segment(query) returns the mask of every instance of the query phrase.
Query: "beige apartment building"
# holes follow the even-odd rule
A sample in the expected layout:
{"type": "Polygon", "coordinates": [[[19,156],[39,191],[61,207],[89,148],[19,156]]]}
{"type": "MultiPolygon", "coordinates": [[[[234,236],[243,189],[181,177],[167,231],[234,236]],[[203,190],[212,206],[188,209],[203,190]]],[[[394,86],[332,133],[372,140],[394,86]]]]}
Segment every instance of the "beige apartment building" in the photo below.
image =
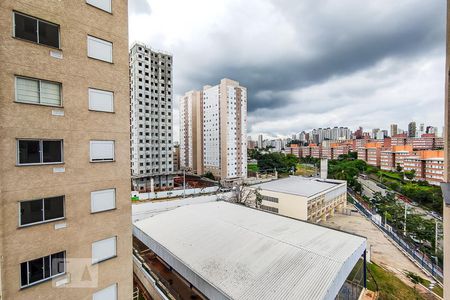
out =
{"type": "Polygon", "coordinates": [[[336,211],[342,211],[346,206],[347,198],[347,185],[346,181],[338,180],[311,178],[307,178],[296,176],[291,177],[255,185],[251,187],[259,192],[262,198],[261,209],[282,215],[298,219],[315,223],[324,221],[333,216],[336,211]]]}
{"type": "Polygon", "coordinates": [[[247,177],[247,89],[239,84],[239,82],[224,78],[216,86],[204,86],[202,94],[202,112],[203,132],[202,136],[203,150],[203,167],[205,172],[209,171],[224,182],[229,182],[242,179],[247,177]]]}
{"type": "Polygon", "coordinates": [[[202,100],[203,92],[193,90],[185,93],[185,95],[180,98],[180,157],[180,168],[190,171],[197,174],[203,174],[203,158],[202,135],[203,131],[202,108],[202,100]]]}
{"type": "Polygon", "coordinates": [[[443,210],[444,228],[444,274],[446,274],[444,277],[444,299],[450,299],[450,222],[450,186],[449,188],[450,172],[449,160],[450,158],[450,147],[449,143],[450,139],[450,129],[449,131],[450,123],[450,83],[449,79],[450,73],[450,4],[447,0],[447,22],[446,26],[447,30],[446,57],[445,78],[446,78],[445,93],[445,123],[443,136],[445,141],[444,162],[444,183],[442,186],[444,198],[443,210]]]}
{"type": "Polygon", "coordinates": [[[127,1],[97,0],[44,1],[38,0],[1,0],[0,6],[0,220],[0,299],[91,299],[100,300],[131,299],[132,291],[130,176],[130,116],[129,95],[127,1]]]}

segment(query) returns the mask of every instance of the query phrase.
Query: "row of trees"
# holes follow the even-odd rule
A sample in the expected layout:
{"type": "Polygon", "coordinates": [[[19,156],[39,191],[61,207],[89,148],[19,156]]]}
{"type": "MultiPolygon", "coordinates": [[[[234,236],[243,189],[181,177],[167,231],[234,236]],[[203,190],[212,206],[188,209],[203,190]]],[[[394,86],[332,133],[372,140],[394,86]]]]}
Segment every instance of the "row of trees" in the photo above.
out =
{"type": "Polygon", "coordinates": [[[249,158],[257,160],[258,169],[262,172],[267,171],[272,171],[276,169],[278,172],[287,173],[291,172],[295,172],[297,163],[298,163],[298,158],[295,156],[290,154],[286,155],[282,153],[275,152],[267,153],[262,153],[254,149],[248,150],[248,156],[249,158]]]}
{"type": "MultiPolygon", "coordinates": [[[[424,243],[419,243],[418,246],[422,251],[431,255],[435,255],[435,238],[436,222],[434,219],[424,218],[423,215],[415,213],[413,209],[410,208],[406,215],[406,230],[407,234],[406,239],[412,242],[422,241],[424,243]]],[[[397,200],[394,193],[387,193],[384,197],[380,192],[374,193],[373,198],[368,200],[371,206],[383,219],[386,222],[390,225],[398,232],[403,232],[405,228],[405,204],[403,204],[397,200]]],[[[438,258],[442,258],[442,253],[438,253],[438,258]]]]}

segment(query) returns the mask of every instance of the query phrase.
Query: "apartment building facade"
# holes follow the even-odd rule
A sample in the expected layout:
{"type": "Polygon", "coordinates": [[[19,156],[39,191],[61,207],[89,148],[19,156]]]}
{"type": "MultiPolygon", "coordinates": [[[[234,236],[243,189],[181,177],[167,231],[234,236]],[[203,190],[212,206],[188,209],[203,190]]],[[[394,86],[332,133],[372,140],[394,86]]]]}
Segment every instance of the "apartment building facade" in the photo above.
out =
{"type": "Polygon", "coordinates": [[[404,171],[414,171],[414,175],[416,180],[425,180],[434,185],[438,185],[444,181],[444,151],[440,150],[426,150],[422,151],[417,151],[408,156],[404,158],[404,171]]]}
{"type": "Polygon", "coordinates": [[[180,167],[185,170],[198,174],[203,174],[203,155],[202,138],[203,130],[202,107],[201,99],[203,94],[199,91],[190,91],[180,98],[180,103],[179,107],[180,111],[180,167]]]}
{"type": "Polygon", "coordinates": [[[0,240],[0,299],[129,299],[132,293],[130,176],[129,169],[129,120],[128,50],[127,1],[95,0],[59,1],[21,1],[5,0],[0,2],[0,137],[2,144],[0,151],[0,203],[1,207],[0,240]]]}
{"type": "Polygon", "coordinates": [[[212,86],[205,86],[202,91],[203,153],[203,164],[204,172],[212,172],[214,176],[223,180],[230,180],[247,177],[247,90],[236,81],[228,79],[222,79],[218,85],[212,86]]]}
{"type": "Polygon", "coordinates": [[[144,191],[163,190],[173,187],[173,133],[172,78],[172,55],[155,50],[145,45],[136,43],[131,47],[129,58],[131,92],[130,96],[131,104],[131,171],[134,189],[144,191]]]}
{"type": "Polygon", "coordinates": [[[450,68],[450,4],[447,0],[447,6],[446,13],[447,11],[446,28],[446,52],[445,79],[445,100],[444,98],[445,107],[444,112],[445,118],[442,137],[443,135],[445,143],[444,152],[444,183],[441,185],[442,187],[444,201],[443,202],[443,217],[444,223],[443,227],[444,245],[444,274],[448,274],[444,277],[444,299],[450,298],[450,276],[448,276],[450,273],[450,199],[450,187],[449,183],[450,179],[450,169],[449,167],[450,151],[449,143],[450,139],[450,129],[449,131],[450,123],[450,80],[449,76],[450,68]]]}

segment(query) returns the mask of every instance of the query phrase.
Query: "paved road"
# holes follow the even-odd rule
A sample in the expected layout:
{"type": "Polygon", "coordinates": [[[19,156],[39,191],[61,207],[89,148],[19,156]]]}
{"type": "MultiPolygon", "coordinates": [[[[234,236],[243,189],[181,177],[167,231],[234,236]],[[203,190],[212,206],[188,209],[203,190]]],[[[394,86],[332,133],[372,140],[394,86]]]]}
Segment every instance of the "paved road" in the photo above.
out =
{"type": "MultiPolygon", "coordinates": [[[[404,271],[409,271],[429,280],[434,281],[412,262],[373,224],[358,212],[354,212],[352,211],[350,215],[342,214],[335,214],[335,216],[326,221],[323,225],[360,235],[367,237],[367,248],[370,253],[370,259],[376,263],[395,273],[397,277],[410,286],[413,286],[410,280],[405,276],[404,271]]],[[[352,204],[348,204],[348,208],[352,210],[357,210],[352,204]]]]}

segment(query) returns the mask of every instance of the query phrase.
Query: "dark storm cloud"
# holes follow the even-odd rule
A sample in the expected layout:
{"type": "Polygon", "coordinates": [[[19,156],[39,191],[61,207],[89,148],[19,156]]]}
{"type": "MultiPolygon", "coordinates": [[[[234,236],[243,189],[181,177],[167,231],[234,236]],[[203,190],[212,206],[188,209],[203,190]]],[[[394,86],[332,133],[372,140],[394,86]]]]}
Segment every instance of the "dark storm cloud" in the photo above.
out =
{"type": "MultiPolygon", "coordinates": [[[[260,108],[275,108],[284,105],[293,100],[284,97],[280,92],[292,89],[305,87],[325,81],[334,76],[342,76],[372,66],[383,59],[394,58],[404,61],[409,58],[422,55],[437,47],[443,47],[444,25],[439,23],[444,17],[443,1],[424,2],[410,1],[411,7],[405,6],[405,11],[395,10],[389,5],[384,5],[383,15],[378,9],[358,9],[361,5],[365,6],[367,1],[352,2],[353,8],[349,6],[345,8],[346,1],[342,1],[342,8],[336,14],[342,13],[363,14],[357,18],[350,18],[348,22],[341,23],[343,18],[330,18],[315,10],[317,16],[313,21],[310,17],[308,27],[317,31],[313,43],[304,47],[310,47],[315,54],[314,58],[305,58],[300,55],[288,57],[280,53],[276,55],[266,64],[256,66],[221,64],[217,62],[206,72],[196,78],[199,83],[214,82],[224,76],[231,76],[248,87],[249,95],[249,111],[252,112],[260,108]],[[366,19],[369,24],[356,23],[366,19]],[[362,26],[365,30],[354,30],[362,26]],[[265,90],[264,97],[260,95],[265,90]]],[[[300,16],[308,11],[302,11],[297,12],[291,10],[298,1],[284,1],[283,5],[277,8],[287,17],[292,26],[302,28],[301,24],[297,25],[295,17],[296,12],[300,16]]],[[[229,54],[240,50],[222,36],[212,33],[211,37],[216,37],[214,43],[222,45],[229,48],[229,54]]],[[[299,29],[298,36],[303,33],[299,29]]],[[[267,40],[267,47],[271,46],[267,40]]]]}
{"type": "MultiPolygon", "coordinates": [[[[248,88],[249,133],[289,134],[313,127],[348,126],[387,127],[391,123],[404,124],[413,119],[437,126],[442,122],[442,107],[444,66],[446,0],[425,1],[421,0],[245,0],[210,1],[194,0],[188,3],[176,0],[155,1],[149,0],[153,10],[152,15],[138,20],[140,25],[130,26],[130,37],[145,41],[152,46],[170,51],[174,58],[174,93],[178,96],[191,89],[199,89],[206,84],[217,84],[220,79],[226,77],[236,80],[248,88]],[[133,34],[141,29],[141,34],[133,34]]],[[[130,11],[150,11],[150,7],[145,0],[130,0],[130,11]]]]}

